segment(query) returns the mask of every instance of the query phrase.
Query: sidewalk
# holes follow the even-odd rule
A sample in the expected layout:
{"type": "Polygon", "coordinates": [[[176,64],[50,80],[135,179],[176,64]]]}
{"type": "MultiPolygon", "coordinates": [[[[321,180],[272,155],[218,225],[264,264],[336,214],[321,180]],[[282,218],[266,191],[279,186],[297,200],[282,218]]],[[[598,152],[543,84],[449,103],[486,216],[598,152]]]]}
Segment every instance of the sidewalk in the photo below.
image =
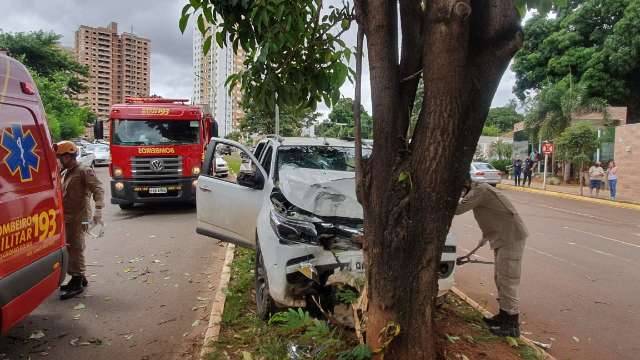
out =
{"type": "Polygon", "coordinates": [[[536,181],[532,182],[531,187],[513,186],[513,180],[507,179],[503,179],[502,183],[498,185],[500,188],[518,191],[523,191],[535,193],[540,193],[548,195],[602,204],[618,207],[628,208],[640,210],[640,203],[618,196],[617,200],[613,201],[609,199],[610,195],[608,190],[601,190],[598,197],[595,196],[595,190],[592,198],[590,194],[588,186],[584,186],[583,190],[584,196],[580,196],[580,189],[579,185],[547,185],[546,191],[542,189],[542,183],[536,181]]]}

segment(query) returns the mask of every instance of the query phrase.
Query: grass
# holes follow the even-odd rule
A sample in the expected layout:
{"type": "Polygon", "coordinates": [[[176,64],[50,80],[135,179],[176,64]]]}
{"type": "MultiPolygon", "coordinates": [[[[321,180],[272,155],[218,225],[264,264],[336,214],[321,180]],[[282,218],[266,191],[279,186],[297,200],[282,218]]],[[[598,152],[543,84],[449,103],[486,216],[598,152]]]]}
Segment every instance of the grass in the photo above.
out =
{"type": "MultiPolygon", "coordinates": [[[[276,314],[267,322],[261,321],[256,315],[254,292],[254,267],[255,251],[236,247],[235,258],[231,265],[231,278],[227,291],[227,297],[222,319],[220,336],[214,344],[210,344],[212,352],[207,355],[207,360],[250,359],[276,360],[293,358],[298,359],[315,359],[362,360],[369,359],[371,355],[369,348],[358,344],[353,333],[334,326],[323,320],[313,318],[305,310],[293,309],[276,314]]],[[[540,350],[530,347],[518,339],[516,347],[512,347],[505,339],[493,336],[483,324],[481,314],[465,302],[453,295],[447,295],[443,304],[436,312],[436,321],[437,341],[442,350],[441,359],[460,359],[462,354],[471,359],[484,357],[499,360],[523,359],[528,360],[543,360],[540,350]]],[[[344,293],[344,297],[350,299],[352,294],[344,293]]]]}
{"type": "Polygon", "coordinates": [[[224,159],[227,163],[230,171],[235,174],[239,174],[242,161],[241,157],[237,154],[233,154],[231,155],[226,155],[223,157],[224,159]]]}

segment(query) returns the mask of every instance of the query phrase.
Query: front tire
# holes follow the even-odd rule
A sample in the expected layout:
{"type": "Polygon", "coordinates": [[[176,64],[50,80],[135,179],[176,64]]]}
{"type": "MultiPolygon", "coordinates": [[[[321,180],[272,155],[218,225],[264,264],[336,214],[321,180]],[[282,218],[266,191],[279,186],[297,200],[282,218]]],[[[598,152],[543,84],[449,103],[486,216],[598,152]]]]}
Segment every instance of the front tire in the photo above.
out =
{"type": "Polygon", "coordinates": [[[275,313],[277,312],[277,307],[270,295],[266,269],[265,268],[259,244],[256,244],[255,273],[255,292],[257,311],[257,315],[261,320],[266,321],[275,313]]]}
{"type": "Polygon", "coordinates": [[[123,210],[128,210],[132,209],[134,205],[133,203],[128,203],[130,204],[119,204],[120,209],[123,210]]]}

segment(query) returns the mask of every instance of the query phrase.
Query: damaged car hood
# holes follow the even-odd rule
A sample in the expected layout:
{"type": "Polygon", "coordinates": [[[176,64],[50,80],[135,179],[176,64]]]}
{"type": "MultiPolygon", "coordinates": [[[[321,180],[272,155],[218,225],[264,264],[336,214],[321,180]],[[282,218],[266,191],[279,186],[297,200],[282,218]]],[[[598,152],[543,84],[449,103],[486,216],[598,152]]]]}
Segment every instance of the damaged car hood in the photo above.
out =
{"type": "Polygon", "coordinates": [[[283,166],[279,171],[279,186],[282,193],[292,204],[317,216],[336,217],[341,217],[359,219],[363,219],[363,210],[361,205],[357,200],[355,188],[355,172],[301,168],[293,166],[283,166]]]}

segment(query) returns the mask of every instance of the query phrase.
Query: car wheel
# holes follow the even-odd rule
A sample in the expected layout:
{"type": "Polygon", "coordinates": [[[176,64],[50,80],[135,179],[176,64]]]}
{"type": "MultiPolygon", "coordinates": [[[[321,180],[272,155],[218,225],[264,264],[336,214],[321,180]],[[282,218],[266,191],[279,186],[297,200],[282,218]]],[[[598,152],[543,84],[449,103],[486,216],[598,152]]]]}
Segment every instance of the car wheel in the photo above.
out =
{"type": "Polygon", "coordinates": [[[257,245],[255,264],[255,293],[257,310],[257,314],[260,319],[267,321],[271,315],[277,312],[277,308],[273,300],[270,295],[267,274],[259,245],[257,245]]]}
{"type": "Polygon", "coordinates": [[[128,203],[130,204],[119,204],[120,209],[123,210],[127,210],[132,209],[134,205],[133,203],[128,203]]]}

